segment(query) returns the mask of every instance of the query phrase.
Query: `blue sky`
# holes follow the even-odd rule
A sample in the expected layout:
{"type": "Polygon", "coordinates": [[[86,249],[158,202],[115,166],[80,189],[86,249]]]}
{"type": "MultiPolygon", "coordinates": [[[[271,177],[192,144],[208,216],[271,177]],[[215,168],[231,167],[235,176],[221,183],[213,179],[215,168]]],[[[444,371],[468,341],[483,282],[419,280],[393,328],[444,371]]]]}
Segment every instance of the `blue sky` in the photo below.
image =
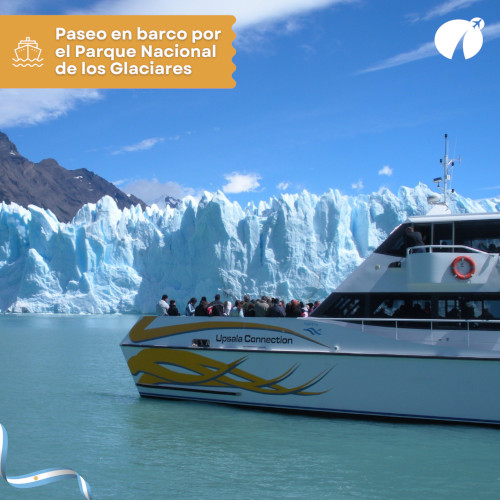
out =
{"type": "Polygon", "coordinates": [[[148,201],[165,193],[177,197],[222,189],[229,199],[243,204],[306,189],[319,195],[331,187],[347,194],[370,193],[385,186],[395,192],[401,185],[414,186],[421,181],[431,186],[433,177],[441,175],[439,159],[443,154],[443,133],[449,133],[451,154],[462,155],[462,164],[455,168],[453,185],[460,194],[476,199],[500,195],[499,157],[500,7],[498,0],[387,1],[379,0],[293,0],[215,1],[113,0],[91,1],[6,0],[0,7],[1,14],[65,14],[74,13],[125,14],[229,14],[236,15],[236,88],[216,90],[12,90],[0,90],[0,129],[8,134],[23,155],[36,162],[51,156],[67,169],[87,168],[148,201]],[[432,44],[436,30],[447,20],[480,17],[485,21],[483,50],[467,61],[459,49],[451,61],[440,55],[432,44]]]}

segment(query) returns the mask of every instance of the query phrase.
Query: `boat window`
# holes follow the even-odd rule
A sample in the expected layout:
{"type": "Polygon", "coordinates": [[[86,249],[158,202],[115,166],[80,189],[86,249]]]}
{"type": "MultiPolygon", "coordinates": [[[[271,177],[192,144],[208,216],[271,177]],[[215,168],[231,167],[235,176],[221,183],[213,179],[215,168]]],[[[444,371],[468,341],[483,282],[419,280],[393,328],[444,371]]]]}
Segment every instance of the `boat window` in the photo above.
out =
{"type": "Polygon", "coordinates": [[[410,314],[410,307],[408,303],[403,299],[399,299],[395,300],[390,300],[385,302],[384,311],[386,317],[399,318],[407,318],[411,317],[410,314]]]}
{"type": "Polygon", "coordinates": [[[410,224],[406,223],[401,225],[393,231],[390,235],[375,251],[377,253],[399,257],[404,257],[406,254],[406,229],[410,224]]]}
{"type": "Polygon", "coordinates": [[[379,295],[374,295],[370,303],[370,317],[379,318],[418,318],[416,319],[430,318],[432,313],[431,300],[431,296],[409,296],[405,297],[400,295],[396,298],[389,298],[379,295]]]}
{"type": "MultiPolygon", "coordinates": [[[[406,228],[413,224],[407,223],[398,227],[374,252],[397,257],[405,257],[407,247],[406,240],[406,228]]],[[[431,224],[415,224],[413,226],[416,231],[421,233],[425,245],[431,245],[431,224]]]]}
{"type": "Polygon", "coordinates": [[[459,221],[455,223],[455,244],[467,246],[490,253],[500,253],[500,220],[490,220],[488,221],[459,221]]]}
{"type": "Polygon", "coordinates": [[[456,298],[449,298],[451,299],[438,300],[438,318],[444,318],[451,319],[460,317],[459,302],[456,298]]]}
{"type": "Polygon", "coordinates": [[[432,245],[438,245],[445,248],[439,249],[434,249],[434,252],[439,251],[451,251],[445,247],[453,244],[453,223],[435,223],[433,226],[433,234],[432,245]]]}
{"type": "Polygon", "coordinates": [[[438,317],[442,318],[451,319],[459,318],[460,319],[500,319],[500,300],[496,299],[474,299],[474,296],[458,296],[453,298],[440,299],[438,302],[438,317]]]}
{"type": "Polygon", "coordinates": [[[361,297],[349,297],[345,296],[339,298],[333,305],[334,313],[338,314],[338,317],[352,317],[361,316],[361,297]]]}
{"type": "Polygon", "coordinates": [[[370,316],[372,317],[381,318],[392,317],[394,309],[394,299],[387,299],[383,296],[376,296],[371,299],[370,305],[370,316]]]}
{"type": "Polygon", "coordinates": [[[500,320],[500,293],[490,293],[484,294],[480,297],[476,294],[436,294],[432,293],[422,294],[407,293],[403,294],[392,294],[370,293],[368,294],[334,294],[324,301],[312,315],[317,317],[342,318],[364,318],[367,324],[378,326],[382,325],[401,328],[430,328],[430,322],[414,321],[407,320],[432,320],[433,328],[442,329],[492,329],[500,330],[500,323],[487,323],[482,320],[500,320]],[[391,326],[385,323],[384,319],[391,322],[391,326]],[[456,318],[457,322],[449,322],[456,318]]]}
{"type": "Polygon", "coordinates": [[[350,318],[363,316],[363,302],[362,300],[363,296],[357,295],[339,295],[330,300],[326,300],[323,304],[319,306],[317,311],[314,312],[314,316],[340,318],[350,318]]]}
{"type": "Polygon", "coordinates": [[[482,319],[500,319],[500,300],[483,300],[482,319]]]}
{"type": "Polygon", "coordinates": [[[432,228],[431,224],[425,223],[427,224],[414,224],[414,229],[416,232],[420,232],[425,245],[430,245],[431,243],[431,228],[432,228]]]}
{"type": "Polygon", "coordinates": [[[371,297],[370,304],[370,312],[369,317],[382,318],[389,318],[394,317],[395,311],[403,311],[405,307],[405,301],[400,299],[388,298],[383,295],[375,295],[371,297]]]}

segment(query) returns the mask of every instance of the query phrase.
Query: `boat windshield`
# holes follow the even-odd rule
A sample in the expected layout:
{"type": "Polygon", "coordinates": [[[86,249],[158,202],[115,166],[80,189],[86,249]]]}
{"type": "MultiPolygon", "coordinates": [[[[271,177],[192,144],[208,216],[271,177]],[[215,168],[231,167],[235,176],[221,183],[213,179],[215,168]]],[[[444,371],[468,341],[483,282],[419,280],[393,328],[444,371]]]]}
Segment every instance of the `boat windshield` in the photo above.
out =
{"type": "Polygon", "coordinates": [[[395,230],[388,237],[374,252],[397,257],[406,257],[406,230],[407,226],[413,226],[416,231],[420,232],[425,245],[441,246],[441,251],[449,251],[446,247],[451,245],[468,247],[490,253],[500,253],[500,219],[491,219],[489,220],[470,220],[428,223],[406,223],[401,225],[395,230]]]}
{"type": "Polygon", "coordinates": [[[399,257],[404,257],[406,254],[406,228],[412,224],[406,223],[401,225],[392,232],[389,236],[375,251],[377,253],[399,257]]]}

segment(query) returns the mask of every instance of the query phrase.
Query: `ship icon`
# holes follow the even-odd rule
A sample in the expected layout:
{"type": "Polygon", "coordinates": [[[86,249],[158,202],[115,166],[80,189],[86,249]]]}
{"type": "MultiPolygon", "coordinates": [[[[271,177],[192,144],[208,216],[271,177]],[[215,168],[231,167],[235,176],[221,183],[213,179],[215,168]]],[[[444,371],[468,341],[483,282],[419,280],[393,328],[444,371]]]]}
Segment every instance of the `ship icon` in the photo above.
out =
{"type": "Polygon", "coordinates": [[[38,47],[38,43],[34,40],[30,39],[30,37],[26,37],[26,39],[22,40],[18,43],[18,47],[14,51],[17,57],[12,61],[14,61],[13,66],[17,67],[21,66],[24,67],[28,66],[32,67],[36,66],[39,67],[43,66],[42,59],[40,59],[41,54],[42,50],[38,47]]]}

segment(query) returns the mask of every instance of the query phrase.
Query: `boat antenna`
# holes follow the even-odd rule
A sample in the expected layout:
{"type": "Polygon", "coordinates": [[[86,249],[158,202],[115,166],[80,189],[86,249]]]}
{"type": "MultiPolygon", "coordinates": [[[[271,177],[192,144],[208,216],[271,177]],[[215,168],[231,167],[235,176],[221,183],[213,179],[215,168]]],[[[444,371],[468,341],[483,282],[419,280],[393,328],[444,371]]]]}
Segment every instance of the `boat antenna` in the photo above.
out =
{"type": "Polygon", "coordinates": [[[443,195],[442,204],[447,205],[447,201],[449,185],[451,185],[451,175],[456,162],[461,163],[461,157],[457,158],[458,159],[449,158],[448,151],[448,134],[444,134],[445,142],[445,149],[444,158],[440,159],[440,163],[443,165],[444,170],[442,179],[439,177],[434,179],[434,181],[442,191],[443,195]],[[442,190],[439,185],[441,181],[443,184],[442,190]]]}

